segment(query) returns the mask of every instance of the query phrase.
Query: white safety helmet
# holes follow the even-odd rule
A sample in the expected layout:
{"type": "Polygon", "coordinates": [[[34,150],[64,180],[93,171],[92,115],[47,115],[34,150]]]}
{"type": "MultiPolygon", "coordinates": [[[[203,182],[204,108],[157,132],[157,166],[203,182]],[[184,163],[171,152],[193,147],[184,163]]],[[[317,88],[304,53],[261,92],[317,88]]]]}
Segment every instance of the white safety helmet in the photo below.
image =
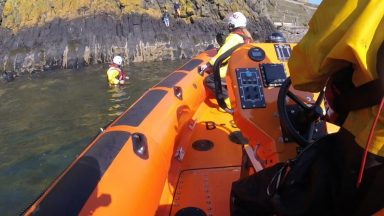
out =
{"type": "Polygon", "coordinates": [[[123,58],[120,56],[115,56],[113,59],[113,63],[117,65],[122,66],[123,62],[123,58]]]}
{"type": "Polygon", "coordinates": [[[228,25],[231,30],[231,28],[246,27],[247,21],[247,20],[243,13],[239,12],[234,12],[236,13],[231,14],[228,19],[228,25]]]}

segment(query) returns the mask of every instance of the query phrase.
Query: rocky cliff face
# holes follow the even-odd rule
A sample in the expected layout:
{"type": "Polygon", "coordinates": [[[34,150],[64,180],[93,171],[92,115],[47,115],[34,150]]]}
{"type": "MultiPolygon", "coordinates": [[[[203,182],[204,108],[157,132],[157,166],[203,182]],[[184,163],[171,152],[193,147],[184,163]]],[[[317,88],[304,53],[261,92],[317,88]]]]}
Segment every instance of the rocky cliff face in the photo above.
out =
{"type": "Polygon", "coordinates": [[[14,71],[18,73],[29,73],[58,68],[77,68],[85,65],[110,62],[114,55],[121,55],[126,59],[125,63],[134,62],[187,58],[191,57],[211,44],[215,43],[215,34],[226,28],[224,19],[230,12],[241,11],[250,19],[248,28],[255,38],[262,39],[275,30],[267,11],[271,0],[180,0],[181,10],[181,18],[171,17],[171,25],[167,28],[161,21],[161,11],[166,10],[173,15],[172,0],[27,0],[0,0],[0,71],[14,71]]]}
{"type": "Polygon", "coordinates": [[[0,0],[0,25],[1,27],[2,19],[3,8],[6,0],[0,0]]]}

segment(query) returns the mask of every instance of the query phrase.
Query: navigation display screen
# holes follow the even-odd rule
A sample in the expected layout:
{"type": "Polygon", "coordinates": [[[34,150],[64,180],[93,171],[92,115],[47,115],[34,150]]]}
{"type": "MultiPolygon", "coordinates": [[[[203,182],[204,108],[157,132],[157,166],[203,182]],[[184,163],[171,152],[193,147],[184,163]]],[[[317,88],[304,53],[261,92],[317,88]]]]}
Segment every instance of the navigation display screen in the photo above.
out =
{"type": "Polygon", "coordinates": [[[261,70],[265,87],[278,87],[282,85],[286,79],[287,78],[285,73],[284,66],[283,64],[263,64],[259,67],[261,67],[261,70]]]}

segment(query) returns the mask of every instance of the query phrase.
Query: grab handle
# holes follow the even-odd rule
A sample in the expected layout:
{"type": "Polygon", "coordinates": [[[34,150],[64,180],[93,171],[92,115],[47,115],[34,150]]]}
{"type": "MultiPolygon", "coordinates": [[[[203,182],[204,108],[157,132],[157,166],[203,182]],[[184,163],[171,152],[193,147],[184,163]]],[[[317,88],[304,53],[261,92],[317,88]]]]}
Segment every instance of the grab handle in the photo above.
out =
{"type": "Polygon", "coordinates": [[[204,76],[204,69],[203,71],[201,66],[198,66],[198,70],[197,71],[200,76],[204,76]]]}
{"type": "Polygon", "coordinates": [[[173,86],[174,94],[179,100],[183,100],[183,92],[181,87],[177,86],[173,86]]]}
{"type": "Polygon", "coordinates": [[[136,155],[145,160],[149,158],[147,140],[144,134],[138,133],[134,133],[133,135],[132,133],[132,138],[133,150],[136,155]]]}

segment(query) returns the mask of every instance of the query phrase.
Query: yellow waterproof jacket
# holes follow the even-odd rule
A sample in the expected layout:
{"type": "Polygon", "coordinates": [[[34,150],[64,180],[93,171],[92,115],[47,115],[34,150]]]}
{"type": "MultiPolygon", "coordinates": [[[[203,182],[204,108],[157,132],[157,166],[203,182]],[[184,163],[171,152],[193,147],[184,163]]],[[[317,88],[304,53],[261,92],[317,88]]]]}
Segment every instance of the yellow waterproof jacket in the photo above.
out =
{"type": "MultiPolygon", "coordinates": [[[[384,0],[351,0],[345,1],[323,0],[321,4],[313,16],[309,24],[309,30],[298,45],[294,48],[291,58],[288,62],[294,87],[301,90],[317,92],[321,90],[332,73],[337,71],[345,66],[345,61],[352,63],[355,69],[352,80],[355,86],[359,86],[375,79],[378,79],[378,74],[376,70],[376,65],[377,61],[384,61],[384,59],[377,59],[377,52],[384,39],[384,0]]],[[[349,112],[343,127],[353,134],[357,143],[364,148],[375,117],[378,111],[378,106],[372,107],[349,112]]],[[[374,154],[384,156],[384,115],[382,112],[375,129],[373,141],[370,147],[369,151],[374,154]]]]}
{"type": "MultiPolygon", "coordinates": [[[[220,48],[217,53],[217,54],[208,62],[213,66],[216,60],[224,53],[235,46],[241,43],[244,43],[244,41],[243,37],[235,33],[230,33],[226,38],[224,43],[220,48]]],[[[227,65],[226,65],[220,68],[220,76],[221,78],[225,78],[227,70],[227,65]]]]}
{"type": "Polygon", "coordinates": [[[118,80],[120,73],[119,69],[116,68],[112,66],[108,69],[107,74],[108,83],[111,85],[115,85],[119,84],[119,78],[118,80]]]}

